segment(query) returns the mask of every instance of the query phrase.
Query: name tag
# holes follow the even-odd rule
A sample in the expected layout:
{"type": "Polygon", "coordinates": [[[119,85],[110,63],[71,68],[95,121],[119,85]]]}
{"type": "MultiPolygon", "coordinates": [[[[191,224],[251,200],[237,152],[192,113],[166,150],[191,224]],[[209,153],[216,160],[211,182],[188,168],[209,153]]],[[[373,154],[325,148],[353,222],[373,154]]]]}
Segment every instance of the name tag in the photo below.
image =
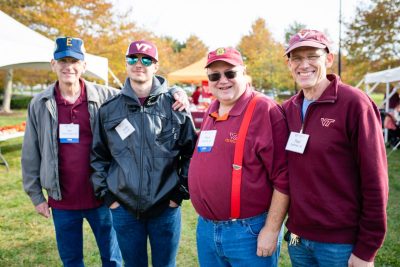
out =
{"type": "Polygon", "coordinates": [[[198,145],[198,152],[209,152],[211,151],[214,144],[217,131],[215,130],[211,130],[207,131],[201,131],[200,134],[198,145]]]}
{"type": "Polygon", "coordinates": [[[125,118],[115,129],[119,135],[122,140],[126,139],[126,137],[127,137],[135,131],[135,129],[127,119],[125,118]]]}
{"type": "Polygon", "coordinates": [[[295,132],[291,132],[285,149],[289,151],[295,152],[298,153],[303,154],[308,141],[309,135],[295,132]]]}
{"type": "Polygon", "coordinates": [[[60,124],[59,127],[59,135],[60,143],[79,143],[79,124],[60,124]]]}

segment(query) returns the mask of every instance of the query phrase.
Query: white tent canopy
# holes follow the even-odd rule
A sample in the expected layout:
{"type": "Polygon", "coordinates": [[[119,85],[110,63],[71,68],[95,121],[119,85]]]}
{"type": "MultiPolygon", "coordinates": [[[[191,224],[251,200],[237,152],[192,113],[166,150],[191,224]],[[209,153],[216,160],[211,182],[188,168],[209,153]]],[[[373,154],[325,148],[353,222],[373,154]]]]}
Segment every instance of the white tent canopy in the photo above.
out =
{"type": "Polygon", "coordinates": [[[371,83],[378,83],[376,82],[383,83],[388,83],[393,82],[400,81],[400,67],[396,67],[398,68],[390,69],[373,73],[367,73],[364,78],[365,80],[364,82],[368,84],[371,83]]]}
{"type": "MultiPolygon", "coordinates": [[[[1,38],[0,45],[0,69],[30,68],[43,69],[50,69],[50,65],[49,63],[53,57],[53,53],[55,45],[53,41],[25,26],[3,12],[0,10],[0,34],[1,38]]],[[[87,69],[85,75],[98,79],[103,79],[107,85],[108,83],[108,59],[86,53],[85,56],[85,60],[87,63],[87,69]]]]}
{"type": "MultiPolygon", "coordinates": [[[[367,94],[371,93],[376,89],[378,85],[382,83],[386,84],[385,101],[384,99],[383,105],[385,105],[385,112],[389,112],[389,100],[400,88],[400,67],[396,67],[398,68],[389,69],[377,72],[371,73],[367,73],[357,87],[359,87],[363,82],[365,85],[365,90],[367,94]],[[391,83],[397,83],[397,85],[391,85],[391,83]],[[369,86],[373,83],[372,87],[369,86]]],[[[385,141],[388,142],[388,131],[389,130],[385,129],[385,141]]]]}

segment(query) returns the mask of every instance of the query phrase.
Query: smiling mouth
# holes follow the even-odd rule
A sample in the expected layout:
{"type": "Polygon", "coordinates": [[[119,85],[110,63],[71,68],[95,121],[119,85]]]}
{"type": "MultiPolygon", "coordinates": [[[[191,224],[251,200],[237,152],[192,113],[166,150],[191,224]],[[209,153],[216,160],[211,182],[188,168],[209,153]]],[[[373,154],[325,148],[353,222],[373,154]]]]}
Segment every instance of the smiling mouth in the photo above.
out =
{"type": "Polygon", "coordinates": [[[312,76],[315,72],[316,71],[311,71],[307,72],[297,72],[297,74],[301,77],[308,77],[312,76]]]}

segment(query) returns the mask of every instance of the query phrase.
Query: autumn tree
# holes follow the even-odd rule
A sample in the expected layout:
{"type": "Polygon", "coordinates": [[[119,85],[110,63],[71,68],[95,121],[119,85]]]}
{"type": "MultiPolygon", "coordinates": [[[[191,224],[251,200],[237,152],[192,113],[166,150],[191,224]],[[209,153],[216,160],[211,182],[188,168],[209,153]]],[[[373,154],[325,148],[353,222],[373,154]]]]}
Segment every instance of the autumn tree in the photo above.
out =
{"type": "Polygon", "coordinates": [[[178,58],[180,63],[178,68],[182,68],[187,66],[197,61],[206,56],[208,51],[208,47],[196,36],[191,34],[184,44],[184,45],[180,51],[178,58]]]}
{"type": "Polygon", "coordinates": [[[295,21],[285,29],[285,40],[286,44],[288,44],[291,36],[292,36],[299,32],[300,30],[308,28],[307,27],[306,25],[299,22],[295,21]]]}
{"type": "Polygon", "coordinates": [[[244,57],[247,68],[247,72],[252,78],[253,85],[257,88],[292,88],[290,74],[287,69],[284,57],[283,58],[284,50],[282,45],[274,40],[270,31],[267,29],[265,19],[259,18],[252,24],[252,28],[249,34],[242,37],[238,47],[244,57]]]}
{"type": "Polygon", "coordinates": [[[359,6],[356,10],[355,20],[347,25],[346,36],[344,42],[344,47],[347,52],[347,59],[353,72],[351,76],[353,80],[353,84],[357,83],[367,72],[383,70],[388,68],[397,66],[400,58],[400,0],[371,0],[370,5],[359,6]]]}
{"type": "Polygon", "coordinates": [[[155,42],[158,48],[160,61],[160,67],[158,73],[161,75],[165,76],[169,73],[187,66],[197,61],[206,55],[207,51],[207,48],[203,42],[195,35],[191,35],[191,36],[187,38],[185,42],[181,42],[168,36],[166,36],[155,38],[155,42]]]}

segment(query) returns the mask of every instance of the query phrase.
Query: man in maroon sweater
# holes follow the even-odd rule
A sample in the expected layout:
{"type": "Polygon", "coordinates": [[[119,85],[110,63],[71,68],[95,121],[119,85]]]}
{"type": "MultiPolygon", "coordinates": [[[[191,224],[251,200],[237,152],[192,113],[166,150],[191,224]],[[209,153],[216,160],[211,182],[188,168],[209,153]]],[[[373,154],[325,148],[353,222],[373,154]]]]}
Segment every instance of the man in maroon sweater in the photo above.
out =
{"type": "Polygon", "coordinates": [[[388,180],[386,155],[381,128],[379,111],[373,101],[359,89],[352,87],[341,82],[337,75],[327,75],[327,68],[331,67],[334,60],[329,41],[323,33],[313,30],[303,30],[291,37],[285,54],[288,58],[288,66],[301,91],[283,104],[287,118],[290,134],[286,149],[288,153],[289,173],[290,205],[287,223],[288,233],[285,237],[289,241],[288,250],[293,266],[373,266],[374,258],[384,239],[386,228],[386,208],[388,196],[388,180]]]}

